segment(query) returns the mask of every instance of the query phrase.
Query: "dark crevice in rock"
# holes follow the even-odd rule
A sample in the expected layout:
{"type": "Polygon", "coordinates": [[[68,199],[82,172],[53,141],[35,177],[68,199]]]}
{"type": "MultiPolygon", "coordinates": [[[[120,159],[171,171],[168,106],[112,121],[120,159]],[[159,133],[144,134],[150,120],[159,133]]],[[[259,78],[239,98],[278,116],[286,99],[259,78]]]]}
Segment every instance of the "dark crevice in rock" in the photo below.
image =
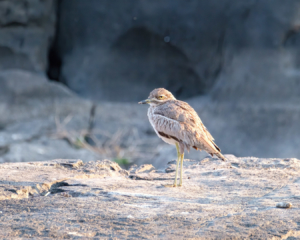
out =
{"type": "Polygon", "coordinates": [[[31,19],[27,22],[13,21],[6,23],[4,23],[0,24],[0,27],[3,28],[13,28],[11,29],[18,28],[25,28],[29,29],[31,27],[36,27],[43,28],[44,26],[43,27],[44,22],[39,19],[31,19]]]}
{"type": "Polygon", "coordinates": [[[51,194],[62,193],[60,192],[64,192],[66,191],[62,189],[59,187],[68,186],[70,185],[66,182],[64,181],[60,181],[62,182],[58,182],[52,185],[49,191],[51,194]]]}
{"type": "Polygon", "coordinates": [[[15,194],[17,194],[17,191],[14,189],[4,189],[7,191],[11,192],[15,194]]]}
{"type": "Polygon", "coordinates": [[[47,76],[48,76],[50,80],[57,81],[59,82],[59,77],[61,69],[62,63],[62,62],[54,46],[54,44],[52,44],[52,45],[50,48],[48,58],[48,63],[47,76]]]}
{"type": "Polygon", "coordinates": [[[71,184],[68,186],[74,186],[87,187],[89,185],[83,184],[71,184]]]}
{"type": "Polygon", "coordinates": [[[83,160],[79,160],[73,161],[71,160],[67,162],[62,162],[57,165],[59,165],[65,168],[71,169],[75,169],[73,168],[77,169],[83,166],[85,164],[81,161],[83,160]]]}
{"type": "Polygon", "coordinates": [[[10,23],[2,24],[0,25],[2,29],[3,28],[11,28],[22,27],[26,28],[28,25],[27,23],[15,22],[8,22],[10,23]]]}
{"type": "Polygon", "coordinates": [[[87,193],[87,194],[81,192],[70,190],[65,190],[60,187],[88,187],[88,185],[82,184],[68,184],[67,182],[61,181],[63,182],[59,182],[52,185],[50,191],[48,191],[52,194],[64,194],[61,196],[68,197],[85,197],[92,196],[95,194],[91,193],[87,193]]]}
{"type": "Polygon", "coordinates": [[[62,61],[58,47],[58,35],[59,29],[60,13],[59,9],[60,10],[59,6],[61,2],[60,0],[56,2],[56,20],[55,31],[53,39],[48,52],[48,60],[47,75],[50,80],[57,81],[59,82],[60,72],[61,74],[62,61]]]}
{"type": "Polygon", "coordinates": [[[60,181],[62,182],[58,182],[52,185],[49,191],[51,194],[64,193],[68,193],[69,195],[73,197],[77,197],[83,194],[80,193],[80,192],[65,190],[60,187],[88,187],[88,185],[84,184],[70,184],[64,181],[60,181]]]}

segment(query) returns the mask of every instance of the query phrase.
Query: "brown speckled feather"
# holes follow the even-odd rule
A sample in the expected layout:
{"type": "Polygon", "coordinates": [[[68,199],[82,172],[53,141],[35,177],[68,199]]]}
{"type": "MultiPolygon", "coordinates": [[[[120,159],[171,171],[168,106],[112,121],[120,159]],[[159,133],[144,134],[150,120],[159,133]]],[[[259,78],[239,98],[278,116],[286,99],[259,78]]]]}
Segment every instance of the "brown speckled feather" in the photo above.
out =
{"type": "Polygon", "coordinates": [[[189,147],[194,147],[208,151],[210,153],[216,153],[216,149],[213,143],[211,143],[214,139],[204,126],[201,120],[193,108],[188,104],[184,102],[177,100],[172,100],[156,107],[154,113],[159,122],[159,116],[163,116],[164,122],[168,122],[170,123],[159,127],[161,131],[165,133],[173,136],[179,139],[182,139],[185,146],[189,151],[189,147]],[[172,120],[176,120],[179,124],[172,123],[172,120]],[[170,125],[176,125],[176,127],[169,128],[170,125]]]}

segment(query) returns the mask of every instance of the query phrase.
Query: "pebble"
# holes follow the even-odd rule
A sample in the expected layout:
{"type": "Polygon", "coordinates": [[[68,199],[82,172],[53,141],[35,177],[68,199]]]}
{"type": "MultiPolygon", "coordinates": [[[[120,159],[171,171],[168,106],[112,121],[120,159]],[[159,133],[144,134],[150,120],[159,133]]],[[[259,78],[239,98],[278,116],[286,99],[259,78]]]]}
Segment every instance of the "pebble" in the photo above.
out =
{"type": "Polygon", "coordinates": [[[280,202],[276,204],[276,207],[279,208],[288,208],[292,207],[292,204],[287,202],[280,202]]]}

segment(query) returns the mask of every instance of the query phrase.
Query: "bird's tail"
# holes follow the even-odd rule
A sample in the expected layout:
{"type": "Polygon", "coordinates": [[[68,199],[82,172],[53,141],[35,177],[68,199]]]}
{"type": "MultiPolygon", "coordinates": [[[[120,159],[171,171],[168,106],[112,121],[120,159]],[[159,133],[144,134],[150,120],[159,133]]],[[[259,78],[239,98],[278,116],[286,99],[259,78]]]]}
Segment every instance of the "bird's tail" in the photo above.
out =
{"type": "Polygon", "coordinates": [[[218,152],[216,153],[211,154],[211,155],[215,154],[216,156],[224,161],[228,160],[221,154],[221,150],[212,140],[212,144],[213,144],[215,148],[218,152]]]}
{"type": "Polygon", "coordinates": [[[228,160],[219,152],[218,153],[214,153],[216,156],[224,161],[228,160]]]}

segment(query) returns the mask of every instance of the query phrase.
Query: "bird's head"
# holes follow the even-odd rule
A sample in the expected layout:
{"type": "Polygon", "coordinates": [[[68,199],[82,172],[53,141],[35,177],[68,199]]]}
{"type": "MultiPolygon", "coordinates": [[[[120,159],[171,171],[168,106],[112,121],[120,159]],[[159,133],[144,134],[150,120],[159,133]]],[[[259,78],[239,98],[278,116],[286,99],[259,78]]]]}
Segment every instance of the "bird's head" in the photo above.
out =
{"type": "Polygon", "coordinates": [[[163,88],[157,88],[152,91],[149,96],[148,99],[144,100],[138,103],[141,104],[149,104],[152,106],[160,105],[161,104],[171,100],[176,100],[176,99],[172,94],[172,93],[167,90],[163,88]]]}

